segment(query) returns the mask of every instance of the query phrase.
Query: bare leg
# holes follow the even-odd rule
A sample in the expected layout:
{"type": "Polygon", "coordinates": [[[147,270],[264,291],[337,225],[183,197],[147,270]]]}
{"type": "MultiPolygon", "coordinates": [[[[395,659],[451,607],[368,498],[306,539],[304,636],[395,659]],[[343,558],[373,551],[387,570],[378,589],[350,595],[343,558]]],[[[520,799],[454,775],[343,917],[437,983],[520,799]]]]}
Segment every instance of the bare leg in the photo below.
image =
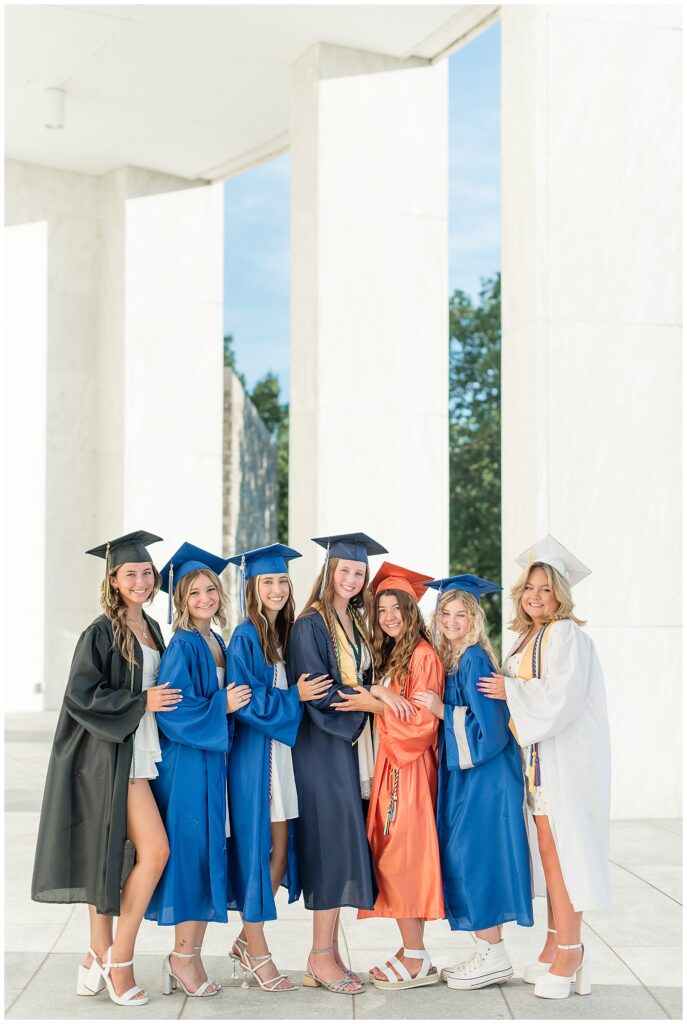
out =
{"type": "MultiPolygon", "coordinates": [[[[281,884],[287,865],[288,827],[288,822],[271,822],[271,837],[272,849],[270,857],[270,872],[272,891],[275,895],[281,884]]],[[[245,924],[236,939],[246,940],[245,924]]],[[[267,975],[260,973],[261,979],[268,980],[267,975]]],[[[235,952],[240,952],[239,947],[235,946],[235,952]]]]}
{"type": "MultiPolygon", "coordinates": [[[[170,955],[170,965],[173,972],[185,985],[190,992],[195,992],[207,978],[199,953],[194,947],[201,945],[208,922],[188,921],[180,923],[175,926],[175,938],[174,949],[176,953],[184,953],[186,957],[170,955]],[[195,954],[195,958],[189,958],[188,954],[195,954]]],[[[208,986],[208,991],[213,991],[219,988],[216,982],[208,986]]]]}
{"type": "Polygon", "coordinates": [[[475,936],[478,938],[488,942],[491,944],[495,944],[501,941],[502,931],[501,926],[493,926],[493,927],[479,931],[475,931],[475,936]]]}
{"type": "MultiPolygon", "coordinates": [[[[88,905],[90,929],[90,947],[101,959],[108,948],[112,945],[113,937],[113,917],[109,915],[99,915],[93,905],[88,905]]],[[[93,957],[88,953],[83,962],[84,967],[90,967],[93,957]]]]}
{"type": "MultiPolygon", "coordinates": [[[[411,977],[415,977],[421,968],[423,961],[418,958],[409,958],[404,955],[403,949],[424,949],[424,919],[397,919],[397,923],[401,932],[403,947],[397,951],[396,955],[410,973],[411,977]]],[[[377,980],[384,981],[389,980],[376,966],[371,973],[377,980]]],[[[400,974],[392,968],[400,980],[400,974]]]]}
{"type": "MultiPolygon", "coordinates": [[[[553,961],[557,951],[557,934],[553,933],[547,931],[546,939],[542,950],[539,955],[539,961],[545,963],[550,963],[553,961]]],[[[556,928],[550,899],[547,891],[547,928],[552,929],[556,928]]]]}
{"type": "MultiPolygon", "coordinates": [[[[340,910],[336,909],[313,911],[313,949],[327,949],[331,947],[334,927],[340,910]]],[[[315,975],[328,982],[340,981],[343,976],[342,968],[337,964],[332,951],[324,953],[312,953],[309,958],[315,975]]],[[[360,991],[360,987],[358,983],[351,981],[343,987],[343,991],[353,994],[360,991]]]]}
{"type": "MultiPolygon", "coordinates": [[[[156,885],[163,871],[169,855],[169,847],[165,830],[147,780],[139,779],[134,783],[128,782],[127,833],[136,850],[136,862],[122,889],[119,918],[112,947],[112,962],[124,962],[133,959],[136,937],[144,914],[156,885]]],[[[114,968],[111,973],[112,981],[116,993],[120,995],[135,984],[133,966],[123,968],[114,968]]]]}
{"type": "MultiPolygon", "coordinates": [[[[201,983],[209,979],[208,978],[202,959],[202,946],[208,922],[196,922],[195,946],[194,950],[196,958],[196,964],[200,977],[201,983]]],[[[213,980],[208,987],[207,991],[214,991],[222,986],[213,980]]]]}
{"type": "MultiPolygon", "coordinates": [[[[537,829],[539,849],[546,881],[548,897],[557,932],[557,936],[549,936],[562,945],[572,945],[580,942],[582,913],[575,911],[570,901],[563,877],[555,844],[547,815],[538,815],[534,818],[537,829]]],[[[551,968],[550,973],[563,976],[571,976],[582,961],[582,950],[564,950],[556,949],[551,968]]]]}

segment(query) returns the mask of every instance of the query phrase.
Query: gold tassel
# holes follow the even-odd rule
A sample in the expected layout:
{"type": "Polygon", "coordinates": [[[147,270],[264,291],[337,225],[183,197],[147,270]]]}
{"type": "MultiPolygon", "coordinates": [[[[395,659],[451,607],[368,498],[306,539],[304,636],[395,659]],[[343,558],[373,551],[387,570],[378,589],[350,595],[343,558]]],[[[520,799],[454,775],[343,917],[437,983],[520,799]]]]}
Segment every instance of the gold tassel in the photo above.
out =
{"type": "Polygon", "coordinates": [[[111,598],[110,575],[110,543],[108,542],[106,547],[105,564],[105,592],[106,602],[109,608],[111,598]]]}

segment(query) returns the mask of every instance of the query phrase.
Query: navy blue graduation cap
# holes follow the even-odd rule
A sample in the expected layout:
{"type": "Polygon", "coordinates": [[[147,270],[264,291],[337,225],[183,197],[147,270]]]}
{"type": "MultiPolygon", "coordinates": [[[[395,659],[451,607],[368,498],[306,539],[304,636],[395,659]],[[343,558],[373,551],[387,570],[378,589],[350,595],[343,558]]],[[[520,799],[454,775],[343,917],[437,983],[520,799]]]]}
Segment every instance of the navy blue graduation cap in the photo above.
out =
{"type": "Polygon", "coordinates": [[[203,569],[210,569],[218,575],[227,567],[229,559],[214,555],[188,542],[184,542],[172,556],[161,571],[162,581],[161,590],[169,595],[168,606],[168,623],[172,622],[172,601],[174,590],[180,579],[194,570],[203,569]]]}
{"type": "Polygon", "coordinates": [[[325,588],[329,558],[333,557],[368,563],[368,556],[373,555],[387,553],[387,549],[364,533],[359,532],[349,534],[333,535],[311,539],[316,543],[327,550],[324,563],[320,593],[321,598],[325,588]]]}
{"type": "Polygon", "coordinates": [[[435,608],[434,641],[435,648],[437,643],[438,628],[437,615],[439,603],[442,593],[452,590],[460,590],[470,594],[479,601],[481,596],[503,590],[500,585],[471,574],[463,574],[456,576],[440,579],[424,584],[428,588],[438,590],[435,608]]]}
{"type": "Polygon", "coordinates": [[[152,558],[145,545],[163,540],[159,536],[143,530],[137,530],[102,544],[85,552],[105,559],[105,579],[109,595],[109,580],[112,568],[127,563],[134,563],[153,562],[152,558]]]}
{"type": "Polygon", "coordinates": [[[302,557],[301,553],[283,544],[277,543],[232,556],[226,561],[238,565],[240,569],[240,596],[241,614],[245,619],[246,611],[245,585],[247,580],[259,575],[288,573],[288,561],[295,558],[302,557]]]}

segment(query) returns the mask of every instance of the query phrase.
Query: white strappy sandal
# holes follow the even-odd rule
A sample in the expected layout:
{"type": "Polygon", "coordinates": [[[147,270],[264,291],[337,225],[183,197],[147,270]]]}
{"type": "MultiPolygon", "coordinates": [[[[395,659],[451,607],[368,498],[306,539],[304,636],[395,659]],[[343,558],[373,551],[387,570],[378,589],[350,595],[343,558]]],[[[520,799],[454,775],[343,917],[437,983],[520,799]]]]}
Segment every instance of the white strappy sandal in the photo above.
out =
{"type": "Polygon", "coordinates": [[[88,952],[92,957],[92,962],[91,966],[87,968],[82,964],[79,965],[77,975],[76,994],[80,996],[92,996],[98,994],[105,986],[101,970],[97,962],[97,955],[90,946],[88,952]]]}
{"type": "Polygon", "coordinates": [[[262,990],[275,993],[297,991],[298,987],[286,976],[280,973],[270,979],[263,981],[257,972],[271,961],[277,971],[276,965],[270,953],[252,956],[246,948],[240,963],[244,973],[244,979],[241,988],[250,988],[248,978],[252,975],[262,990]],[[282,982],[288,982],[286,986],[278,987],[282,982]]]}
{"type": "Polygon", "coordinates": [[[220,989],[218,988],[208,992],[209,987],[213,982],[209,979],[201,983],[196,991],[192,991],[188,990],[183,980],[176,975],[171,968],[170,957],[173,955],[181,959],[190,959],[195,958],[195,952],[190,954],[184,954],[173,950],[168,955],[163,962],[162,975],[162,991],[163,995],[169,995],[180,985],[187,997],[209,997],[217,995],[220,989]]]}
{"type": "MultiPolygon", "coordinates": [[[[537,979],[548,971],[552,962],[545,962],[538,960],[533,963],[529,964],[524,968],[523,975],[523,982],[534,985],[537,979]]],[[[547,928],[548,934],[557,934],[556,928],[547,928]]]]}
{"type": "Polygon", "coordinates": [[[383,965],[377,965],[376,969],[380,970],[386,977],[388,981],[381,981],[373,976],[373,983],[377,988],[386,990],[407,989],[432,985],[438,983],[440,978],[436,968],[432,966],[430,957],[426,949],[414,950],[403,948],[403,955],[407,957],[422,960],[422,965],[416,976],[412,977],[400,959],[394,955],[383,965]],[[400,981],[397,975],[392,968],[400,975],[400,981]]]}
{"type": "Polygon", "coordinates": [[[120,962],[111,962],[112,946],[105,952],[105,958],[99,966],[100,971],[108,991],[110,999],[117,1005],[130,1007],[146,1005],[149,1001],[149,996],[145,993],[141,999],[134,998],[144,991],[140,986],[134,985],[119,997],[116,992],[110,975],[112,968],[117,968],[131,966],[134,961],[120,962]]]}
{"type": "MultiPolygon", "coordinates": [[[[221,984],[213,979],[208,977],[208,984],[216,986],[217,991],[221,990],[222,986],[221,984]]],[[[202,946],[194,946],[195,954],[201,962],[201,966],[203,966],[201,956],[202,946]]]]}

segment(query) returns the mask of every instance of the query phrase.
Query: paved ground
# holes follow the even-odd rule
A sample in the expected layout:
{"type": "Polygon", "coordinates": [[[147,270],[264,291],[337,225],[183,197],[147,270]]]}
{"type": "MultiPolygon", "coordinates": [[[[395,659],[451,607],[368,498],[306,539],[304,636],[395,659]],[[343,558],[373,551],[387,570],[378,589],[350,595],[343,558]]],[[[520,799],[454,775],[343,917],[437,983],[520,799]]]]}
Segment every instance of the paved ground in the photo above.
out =
{"type": "MultiPolygon", "coordinates": [[[[152,996],[146,1009],[133,1014],[137,1019],[376,1019],[661,1019],[682,1017],[682,974],[681,822],[677,819],[612,822],[611,855],[615,910],[588,914],[582,932],[592,970],[593,995],[557,1002],[535,999],[531,988],[518,980],[472,993],[453,992],[443,985],[407,992],[383,993],[369,985],[361,996],[349,997],[304,988],[279,996],[242,988],[240,979],[233,980],[225,953],[239,924],[209,925],[206,942],[207,969],[225,986],[217,998],[193,1000],[178,994],[163,998],[160,987],[161,958],[172,948],[173,929],[143,923],[136,957],[137,979],[152,996]]],[[[75,996],[76,967],[87,946],[87,916],[84,907],[31,903],[29,893],[35,838],[46,767],[56,718],[53,713],[12,715],[6,719],[6,827],[5,1006],[8,1019],[132,1019],[133,1012],[113,1005],[104,993],[90,999],[75,996]]],[[[310,916],[300,903],[290,907],[280,902],[280,920],[268,925],[268,938],[277,963],[297,981],[301,979],[310,942],[310,916]]],[[[357,921],[353,911],[343,911],[343,937],[355,969],[363,970],[398,948],[396,925],[390,921],[357,921]]],[[[537,953],[545,925],[543,901],[537,901],[537,923],[532,930],[506,925],[505,938],[517,976],[537,953]]],[[[469,936],[451,933],[445,921],[427,925],[427,945],[437,965],[451,963],[472,946],[469,936]]]]}

